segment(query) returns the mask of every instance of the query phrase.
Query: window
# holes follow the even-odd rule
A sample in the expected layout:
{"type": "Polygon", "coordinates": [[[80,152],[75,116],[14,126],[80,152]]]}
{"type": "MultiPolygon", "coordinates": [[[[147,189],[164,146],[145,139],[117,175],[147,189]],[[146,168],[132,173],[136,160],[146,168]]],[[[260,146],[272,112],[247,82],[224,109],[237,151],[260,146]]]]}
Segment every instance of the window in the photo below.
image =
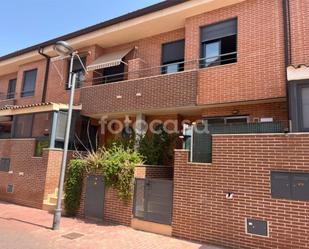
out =
{"type": "Polygon", "coordinates": [[[247,124],[249,121],[249,117],[247,116],[231,116],[229,117],[221,117],[207,118],[206,120],[209,125],[219,125],[238,124],[247,124]]]}
{"type": "Polygon", "coordinates": [[[0,158],[0,171],[5,172],[9,172],[10,168],[10,158],[0,158]]]}
{"type": "Polygon", "coordinates": [[[233,19],[228,21],[218,23],[201,28],[201,67],[207,67],[226,64],[237,62],[237,19],[233,19]]]}
{"type": "MultiPolygon", "coordinates": [[[[80,88],[84,84],[85,80],[85,72],[83,67],[79,59],[77,58],[76,57],[73,61],[73,65],[72,72],[76,74],[76,88],[80,88]]],[[[82,60],[83,65],[86,65],[86,57],[81,57],[81,62],[82,60]]],[[[68,84],[66,84],[66,88],[67,90],[69,89],[68,84]]],[[[69,70],[67,71],[70,71],[70,61],[69,64],[69,70]]],[[[69,81],[69,77],[68,75],[68,79],[69,81]]]]}
{"type": "Polygon", "coordinates": [[[184,56],[185,44],[185,40],[179,40],[181,41],[176,41],[168,43],[162,45],[162,66],[163,64],[162,70],[162,74],[166,74],[179,72],[184,70],[184,56]]]}
{"type": "Polygon", "coordinates": [[[35,70],[25,71],[24,73],[23,86],[21,94],[21,97],[24,97],[33,96],[35,91],[35,87],[37,74],[37,69],[33,69],[35,70]]]}
{"type": "Polygon", "coordinates": [[[3,116],[5,117],[0,117],[0,139],[4,139],[11,138],[12,121],[12,116],[3,116]]]}
{"type": "Polygon", "coordinates": [[[271,193],[273,198],[280,198],[296,200],[307,201],[309,200],[309,173],[303,173],[281,172],[271,172],[271,193]]]}
{"type": "Polygon", "coordinates": [[[66,112],[62,112],[62,111],[58,113],[57,125],[56,132],[56,138],[54,138],[58,141],[64,141],[66,129],[67,120],[68,116],[68,113],[66,112]]]}
{"type": "Polygon", "coordinates": [[[15,116],[14,121],[14,138],[30,138],[32,135],[33,116],[33,114],[27,114],[25,115],[19,115],[15,116]]]}
{"type": "Polygon", "coordinates": [[[105,84],[106,83],[110,83],[114,82],[123,81],[124,80],[125,64],[121,63],[120,65],[111,67],[105,68],[101,70],[101,75],[102,73],[103,77],[101,81],[101,83],[105,84]]]}
{"type": "Polygon", "coordinates": [[[8,86],[7,95],[7,99],[11,99],[15,98],[16,86],[16,79],[11,79],[9,82],[8,86]]]}
{"type": "Polygon", "coordinates": [[[34,114],[33,119],[33,123],[32,132],[31,136],[36,138],[41,137],[48,137],[50,134],[52,122],[52,119],[51,112],[47,112],[43,113],[38,113],[34,114]]]}

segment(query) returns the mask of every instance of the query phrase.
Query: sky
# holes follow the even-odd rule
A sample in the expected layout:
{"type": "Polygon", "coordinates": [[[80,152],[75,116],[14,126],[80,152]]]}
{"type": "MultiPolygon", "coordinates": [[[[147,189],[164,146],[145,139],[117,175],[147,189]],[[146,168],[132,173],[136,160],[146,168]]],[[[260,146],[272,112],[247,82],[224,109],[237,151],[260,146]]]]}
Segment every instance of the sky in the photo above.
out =
{"type": "Polygon", "coordinates": [[[1,2],[0,29],[1,33],[0,40],[0,56],[31,46],[36,44],[98,23],[162,1],[163,0],[5,0],[1,2]]]}

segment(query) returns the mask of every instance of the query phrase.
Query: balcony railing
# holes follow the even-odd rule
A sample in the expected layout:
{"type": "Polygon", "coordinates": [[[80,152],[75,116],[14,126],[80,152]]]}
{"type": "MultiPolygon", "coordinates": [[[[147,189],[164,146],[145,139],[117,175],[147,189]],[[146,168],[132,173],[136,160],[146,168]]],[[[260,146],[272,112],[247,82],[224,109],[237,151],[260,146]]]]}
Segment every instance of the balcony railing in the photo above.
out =
{"type": "Polygon", "coordinates": [[[6,106],[10,106],[15,104],[15,99],[16,93],[0,93],[0,109],[6,106]]]}
{"type": "MultiPolygon", "coordinates": [[[[141,78],[152,77],[160,75],[168,74],[177,73],[184,71],[194,70],[228,64],[237,62],[237,51],[232,53],[228,53],[210,57],[202,58],[195,60],[182,61],[153,67],[147,67],[137,70],[131,70],[124,72],[115,74],[107,75],[103,75],[97,76],[92,78],[91,81],[93,85],[105,84],[124,81],[127,80],[141,78]]],[[[85,83],[84,79],[83,81],[79,83],[85,83]]],[[[95,73],[100,74],[99,71],[95,73]]]]}

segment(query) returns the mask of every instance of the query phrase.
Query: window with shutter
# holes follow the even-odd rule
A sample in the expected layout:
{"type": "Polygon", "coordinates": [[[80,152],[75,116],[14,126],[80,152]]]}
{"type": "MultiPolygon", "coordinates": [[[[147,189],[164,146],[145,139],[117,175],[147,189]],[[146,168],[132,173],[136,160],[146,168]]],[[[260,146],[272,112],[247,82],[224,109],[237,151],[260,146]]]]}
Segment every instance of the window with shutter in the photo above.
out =
{"type": "Polygon", "coordinates": [[[237,20],[235,17],[234,19],[214,24],[201,28],[201,62],[201,67],[207,67],[226,64],[233,63],[237,62],[237,20]]]}
{"type": "Polygon", "coordinates": [[[185,44],[185,40],[178,40],[180,41],[169,42],[171,43],[166,43],[162,45],[162,65],[164,65],[164,67],[162,67],[162,74],[174,73],[176,72],[183,71],[184,69],[184,58],[185,44]]]}

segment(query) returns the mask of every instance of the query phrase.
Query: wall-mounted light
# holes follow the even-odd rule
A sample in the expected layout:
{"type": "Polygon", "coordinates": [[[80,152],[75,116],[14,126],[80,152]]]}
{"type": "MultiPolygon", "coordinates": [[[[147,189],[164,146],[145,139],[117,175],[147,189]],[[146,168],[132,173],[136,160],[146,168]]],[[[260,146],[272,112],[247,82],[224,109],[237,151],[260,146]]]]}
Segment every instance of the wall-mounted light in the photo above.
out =
{"type": "Polygon", "coordinates": [[[122,96],[121,95],[117,95],[116,98],[118,99],[122,99],[122,96]]]}
{"type": "Polygon", "coordinates": [[[232,114],[235,115],[239,114],[240,112],[240,111],[235,109],[235,110],[232,111],[232,114]]]}

